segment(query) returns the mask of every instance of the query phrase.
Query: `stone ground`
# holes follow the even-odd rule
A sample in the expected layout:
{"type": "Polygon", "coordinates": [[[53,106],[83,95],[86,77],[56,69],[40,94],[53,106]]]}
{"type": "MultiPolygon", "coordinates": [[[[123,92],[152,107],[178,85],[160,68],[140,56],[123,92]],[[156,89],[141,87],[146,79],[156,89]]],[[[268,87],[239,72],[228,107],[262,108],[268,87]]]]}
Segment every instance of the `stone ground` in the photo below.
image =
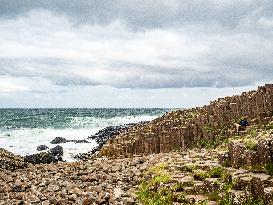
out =
{"type": "Polygon", "coordinates": [[[184,152],[172,152],[168,153],[154,154],[147,156],[113,160],[100,158],[83,162],[69,163],[63,163],[44,165],[30,165],[26,168],[13,171],[3,170],[0,173],[0,204],[85,204],[146,204],[145,199],[138,201],[137,196],[141,195],[141,190],[139,184],[149,184],[151,180],[157,176],[152,170],[156,167],[160,166],[164,173],[168,175],[168,179],[161,181],[159,173],[159,180],[152,185],[155,187],[149,187],[151,193],[160,192],[160,189],[166,188],[171,191],[171,203],[160,203],[164,204],[224,204],[222,200],[228,200],[232,200],[232,203],[224,203],[227,204],[242,204],[249,199],[248,194],[254,189],[259,198],[265,199],[267,205],[272,202],[273,192],[273,177],[264,173],[257,173],[247,170],[239,168],[239,169],[221,166],[218,162],[218,158],[219,150],[197,149],[192,149],[184,152]]]}
{"type": "MultiPolygon", "coordinates": [[[[211,205],[224,204],[273,204],[273,177],[262,172],[258,173],[253,171],[240,168],[225,167],[219,164],[218,159],[219,150],[194,149],[183,153],[173,153],[165,155],[162,159],[163,163],[161,164],[164,168],[163,174],[153,173],[149,173],[147,178],[143,183],[149,186],[150,194],[150,199],[158,193],[165,195],[171,194],[170,203],[166,200],[164,204],[207,204],[211,205]],[[153,180],[157,177],[162,177],[162,180],[157,188],[153,180]],[[165,188],[171,190],[168,194],[161,192],[165,188]],[[169,179],[165,181],[163,175],[169,175],[169,179]],[[150,181],[146,182],[149,177],[150,181]]],[[[148,201],[142,200],[145,205],[148,201]]]]}
{"type": "Polygon", "coordinates": [[[137,157],[133,159],[111,160],[100,159],[70,163],[63,163],[44,165],[30,165],[26,168],[13,171],[4,170],[0,172],[0,204],[87,204],[133,204],[135,199],[130,196],[130,191],[138,182],[141,178],[141,173],[151,164],[156,162],[156,158],[141,157],[137,157]]]}
{"type": "MultiPolygon", "coordinates": [[[[45,164],[35,165],[23,163],[22,158],[0,148],[0,204],[81,204],[85,205],[92,204],[110,204],[117,205],[122,204],[126,205],[137,204],[150,205],[187,204],[232,205],[230,204],[254,205],[273,204],[273,163],[266,165],[271,165],[269,172],[260,164],[256,166],[247,166],[235,164],[237,168],[229,167],[230,163],[225,156],[229,154],[229,148],[239,153],[236,146],[231,146],[240,139],[240,148],[243,141],[246,145],[243,153],[253,152],[259,154],[260,149],[265,153],[270,151],[273,144],[272,130],[255,130],[255,136],[264,136],[268,139],[272,146],[259,146],[259,140],[253,140],[253,128],[249,135],[238,136],[215,147],[211,147],[201,148],[189,149],[182,152],[174,152],[155,154],[151,154],[147,156],[136,156],[132,158],[118,159],[96,158],[70,163],[61,162],[53,164],[45,164]],[[255,147],[252,141],[257,142],[255,147]],[[251,137],[251,143],[248,142],[251,137]]],[[[237,154],[231,154],[236,159],[237,154]]]]}

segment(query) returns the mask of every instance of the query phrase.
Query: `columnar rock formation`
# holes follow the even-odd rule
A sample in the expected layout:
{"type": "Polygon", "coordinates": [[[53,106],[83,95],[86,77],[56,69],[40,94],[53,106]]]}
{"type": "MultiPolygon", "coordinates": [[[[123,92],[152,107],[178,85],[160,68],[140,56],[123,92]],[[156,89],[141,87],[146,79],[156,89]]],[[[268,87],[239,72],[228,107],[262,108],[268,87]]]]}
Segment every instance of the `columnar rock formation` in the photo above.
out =
{"type": "Polygon", "coordinates": [[[168,152],[172,150],[183,150],[197,145],[207,140],[216,140],[219,138],[228,137],[235,134],[234,123],[243,117],[246,117],[250,123],[266,123],[272,117],[273,111],[273,84],[267,84],[264,86],[260,87],[255,91],[245,92],[240,95],[222,98],[212,102],[204,107],[173,111],[144,125],[137,125],[132,127],[128,130],[119,134],[107,142],[102,148],[100,153],[102,156],[113,157],[129,157],[138,154],[148,154],[153,153],[168,152]]]}

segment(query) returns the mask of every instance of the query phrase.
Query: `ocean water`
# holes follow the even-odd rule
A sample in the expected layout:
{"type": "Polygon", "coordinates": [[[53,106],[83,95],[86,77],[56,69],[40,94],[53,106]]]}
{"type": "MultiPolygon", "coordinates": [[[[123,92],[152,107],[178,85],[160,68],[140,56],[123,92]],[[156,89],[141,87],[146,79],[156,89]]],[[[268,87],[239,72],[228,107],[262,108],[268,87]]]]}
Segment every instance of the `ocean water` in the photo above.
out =
{"type": "MultiPolygon", "coordinates": [[[[50,148],[57,146],[49,143],[56,137],[63,137],[67,139],[85,139],[102,129],[108,126],[115,126],[125,124],[151,120],[162,115],[170,109],[148,109],[144,108],[134,109],[112,109],[108,108],[100,109],[70,109],[0,109],[0,147],[8,150],[16,154],[23,155],[33,154],[38,152],[36,149],[38,145],[46,145],[50,148]]],[[[90,143],[78,143],[76,144],[72,142],[61,144],[64,149],[64,160],[69,161],[74,161],[73,156],[79,153],[84,153],[92,150],[97,145],[94,140],[90,140],[90,143]]]]}

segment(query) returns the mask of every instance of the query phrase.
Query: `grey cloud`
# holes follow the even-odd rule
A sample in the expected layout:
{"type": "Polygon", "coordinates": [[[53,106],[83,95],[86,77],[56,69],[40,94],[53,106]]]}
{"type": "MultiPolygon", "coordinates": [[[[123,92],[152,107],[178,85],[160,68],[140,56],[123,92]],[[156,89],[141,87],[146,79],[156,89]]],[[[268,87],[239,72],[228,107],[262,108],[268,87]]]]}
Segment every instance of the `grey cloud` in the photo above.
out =
{"type": "Polygon", "coordinates": [[[273,79],[273,43],[271,22],[273,26],[273,8],[272,1],[266,0],[257,1],[251,0],[244,0],[218,1],[214,0],[204,1],[198,0],[174,1],[152,0],[142,1],[138,0],[132,1],[125,0],[115,1],[100,0],[96,1],[55,1],[43,0],[29,1],[0,0],[0,17],[11,19],[25,15],[26,19],[19,21],[22,28],[25,20],[30,26],[15,34],[17,20],[5,26],[11,30],[0,33],[0,41],[2,36],[10,41],[2,41],[9,50],[10,57],[4,57],[5,53],[0,54],[0,76],[20,77],[33,79],[42,78],[58,86],[107,86],[119,88],[139,88],[146,89],[196,87],[235,87],[251,85],[273,79]],[[43,28],[43,21],[38,27],[39,32],[43,38],[38,38],[30,32],[38,24],[32,24],[30,18],[40,18],[38,9],[49,10],[53,12],[52,17],[50,12],[45,20],[57,22],[57,28],[50,26],[43,28]],[[132,30],[122,24],[110,29],[105,25],[116,20],[129,25],[132,30]],[[29,46],[28,57],[22,58],[17,56],[24,52],[17,52],[17,45],[21,49],[29,46]],[[61,25],[63,19],[58,19],[58,14],[67,16],[70,20],[63,31],[61,25]],[[262,18],[270,20],[268,26],[258,24],[262,18]],[[29,38],[27,42],[23,41],[24,32],[29,29],[29,38]],[[95,23],[102,24],[97,34],[97,30],[93,28],[95,23]],[[27,16],[28,12],[36,9],[37,13],[27,16]],[[56,37],[55,32],[59,35],[60,31],[64,32],[60,38],[56,37]],[[151,28],[157,28],[158,33],[154,34],[151,28]],[[70,28],[70,24],[80,24],[79,26],[70,28]],[[40,45],[40,41],[48,42],[48,45],[40,45]],[[81,23],[88,27],[83,29],[81,23]],[[174,38],[176,40],[177,44],[172,43],[174,38]],[[85,33],[84,38],[81,33],[85,33]],[[18,53],[13,55],[13,51],[18,53]]]}
{"type": "Polygon", "coordinates": [[[203,71],[202,67],[198,70],[194,71],[190,68],[173,68],[167,69],[163,67],[158,67],[138,64],[133,64],[122,62],[113,63],[112,68],[109,72],[111,73],[111,77],[103,81],[98,80],[76,75],[70,72],[69,67],[73,66],[73,62],[57,59],[34,59],[30,60],[20,59],[9,59],[1,60],[0,62],[6,62],[0,66],[0,76],[2,75],[35,79],[40,78],[45,79],[59,86],[96,86],[101,85],[115,87],[117,88],[150,89],[192,87],[215,87],[219,88],[228,87],[237,87],[254,85],[258,82],[270,81],[273,77],[272,66],[257,66],[247,67],[238,65],[214,68],[210,71],[203,71]],[[23,68],[21,62],[29,61],[32,63],[27,65],[25,69],[23,68]],[[124,74],[130,69],[134,74],[124,74]],[[35,67],[43,67],[43,69],[35,69],[35,67]],[[134,73],[141,73],[139,75],[134,73]]]}
{"type": "Polygon", "coordinates": [[[0,0],[0,15],[5,18],[12,18],[17,17],[30,11],[36,9],[43,9],[66,15],[76,23],[106,24],[118,19],[123,21],[134,29],[157,28],[181,25],[195,23],[201,23],[205,24],[218,23],[228,28],[234,28],[244,18],[258,11],[258,13],[264,16],[272,16],[273,10],[273,2],[270,0],[263,0],[259,1],[251,0],[241,0],[222,1],[210,0],[206,1],[200,0],[186,0],[182,1],[178,0],[95,0],[88,1],[84,0],[72,0],[68,1],[64,0],[26,0],[22,1],[18,0],[0,0]]]}

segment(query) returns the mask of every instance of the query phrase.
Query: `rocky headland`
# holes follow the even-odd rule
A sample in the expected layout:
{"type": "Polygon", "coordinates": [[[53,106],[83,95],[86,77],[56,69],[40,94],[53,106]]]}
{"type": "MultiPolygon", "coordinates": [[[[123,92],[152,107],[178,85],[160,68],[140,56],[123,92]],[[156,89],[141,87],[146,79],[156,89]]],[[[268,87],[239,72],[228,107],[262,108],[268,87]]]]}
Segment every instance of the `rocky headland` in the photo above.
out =
{"type": "MultiPolygon", "coordinates": [[[[128,126],[119,130],[108,128],[102,131],[92,138],[98,140],[99,147],[92,155],[88,155],[78,162],[69,163],[60,161],[48,164],[36,164],[2,149],[0,151],[0,204],[139,204],[148,205],[189,204],[218,204],[222,205],[273,204],[273,85],[265,85],[254,91],[246,92],[241,95],[218,99],[203,107],[184,110],[176,110],[152,121],[128,126]],[[248,125],[238,128],[237,126],[241,119],[248,121],[248,125]],[[109,137],[101,138],[107,132],[109,137]]],[[[47,153],[56,153],[49,150],[47,153]]]]}

